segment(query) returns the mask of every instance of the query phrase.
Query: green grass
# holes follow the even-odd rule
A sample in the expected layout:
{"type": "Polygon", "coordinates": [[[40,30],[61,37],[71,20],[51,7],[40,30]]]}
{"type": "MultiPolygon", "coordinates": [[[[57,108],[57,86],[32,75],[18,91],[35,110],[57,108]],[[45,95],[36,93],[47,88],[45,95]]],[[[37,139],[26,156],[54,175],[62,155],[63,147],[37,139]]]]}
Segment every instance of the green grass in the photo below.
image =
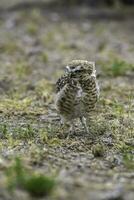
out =
{"type": "Polygon", "coordinates": [[[48,56],[49,55],[45,52],[42,52],[42,55],[41,53],[40,58],[43,63],[47,63],[49,59],[48,56]]]}
{"type": "Polygon", "coordinates": [[[30,196],[37,197],[42,197],[47,195],[51,193],[55,185],[55,183],[54,179],[41,175],[33,175],[25,181],[24,186],[25,190],[26,190],[32,195],[30,196]]]}
{"type": "Polygon", "coordinates": [[[95,144],[97,145],[93,145],[92,148],[92,152],[95,157],[103,157],[106,151],[105,146],[102,144],[95,144]]]}
{"type": "Polygon", "coordinates": [[[134,170],[134,155],[130,153],[125,153],[123,156],[123,162],[126,168],[133,170],[134,170]]]}
{"type": "Polygon", "coordinates": [[[134,65],[130,64],[126,61],[115,58],[113,58],[113,59],[101,64],[102,69],[106,75],[109,75],[114,77],[123,76],[127,74],[128,72],[133,71],[134,71],[134,65]]]}
{"type": "Polygon", "coordinates": [[[30,75],[32,71],[31,70],[31,66],[27,63],[29,62],[23,61],[18,61],[15,66],[15,70],[16,74],[18,77],[19,78],[23,78],[29,75],[29,73],[30,75]]]}
{"type": "Polygon", "coordinates": [[[36,35],[38,31],[38,26],[33,22],[29,23],[28,23],[26,28],[28,33],[31,35],[36,35]]]}
{"type": "Polygon", "coordinates": [[[51,194],[51,193],[55,186],[55,181],[54,179],[47,176],[45,176],[41,174],[35,174],[27,169],[22,165],[22,161],[18,158],[16,158],[14,164],[10,167],[8,168],[6,172],[7,180],[7,186],[9,190],[9,191],[13,191],[14,189],[19,188],[26,191],[32,196],[37,197],[42,197],[51,194]]]}

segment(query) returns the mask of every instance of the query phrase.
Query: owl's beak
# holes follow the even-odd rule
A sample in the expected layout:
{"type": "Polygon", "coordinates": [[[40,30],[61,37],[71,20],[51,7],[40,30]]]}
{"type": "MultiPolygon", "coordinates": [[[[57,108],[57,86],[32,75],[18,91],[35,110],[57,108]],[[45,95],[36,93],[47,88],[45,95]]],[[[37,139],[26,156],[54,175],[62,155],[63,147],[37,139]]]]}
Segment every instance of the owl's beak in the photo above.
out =
{"type": "Polygon", "coordinates": [[[69,66],[66,66],[65,70],[66,68],[66,72],[71,72],[71,70],[69,66]]]}

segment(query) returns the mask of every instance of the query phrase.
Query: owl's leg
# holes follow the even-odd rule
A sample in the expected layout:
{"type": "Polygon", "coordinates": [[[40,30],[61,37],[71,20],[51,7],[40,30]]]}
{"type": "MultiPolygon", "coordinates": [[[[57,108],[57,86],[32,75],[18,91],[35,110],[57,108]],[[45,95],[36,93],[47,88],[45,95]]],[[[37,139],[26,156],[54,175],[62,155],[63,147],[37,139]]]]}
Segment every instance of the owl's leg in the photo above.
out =
{"type": "Polygon", "coordinates": [[[89,133],[89,129],[87,125],[87,122],[85,117],[80,117],[80,122],[81,120],[82,125],[84,128],[86,133],[89,133]]]}
{"type": "Polygon", "coordinates": [[[74,134],[72,133],[75,133],[75,126],[74,122],[71,122],[70,131],[69,129],[70,133],[74,134]]]}
{"type": "Polygon", "coordinates": [[[70,127],[67,135],[66,136],[67,139],[69,139],[70,135],[75,133],[75,126],[74,122],[71,122],[71,126],[70,127]]]}
{"type": "Polygon", "coordinates": [[[64,126],[65,123],[63,119],[61,117],[60,121],[60,125],[63,126],[64,126]]]}
{"type": "Polygon", "coordinates": [[[61,128],[63,131],[63,135],[64,133],[65,135],[65,138],[69,139],[70,135],[75,133],[75,124],[72,120],[71,122],[72,123],[70,123],[63,118],[61,118],[60,123],[61,128]],[[65,126],[68,130],[68,132],[65,134],[65,129],[64,130],[65,126]]]}
{"type": "Polygon", "coordinates": [[[62,116],[60,119],[59,126],[60,124],[60,129],[59,130],[61,134],[59,135],[63,136],[65,132],[66,125],[66,121],[62,116]]]}

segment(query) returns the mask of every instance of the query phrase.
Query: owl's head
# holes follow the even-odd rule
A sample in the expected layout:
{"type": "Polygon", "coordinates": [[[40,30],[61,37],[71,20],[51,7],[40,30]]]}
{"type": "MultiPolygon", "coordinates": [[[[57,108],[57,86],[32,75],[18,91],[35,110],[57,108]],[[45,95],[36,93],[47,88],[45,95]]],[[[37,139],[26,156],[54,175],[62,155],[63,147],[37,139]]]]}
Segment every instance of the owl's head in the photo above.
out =
{"type": "Polygon", "coordinates": [[[86,74],[90,75],[94,73],[95,71],[95,63],[93,62],[91,62],[83,60],[72,60],[66,67],[66,72],[72,74],[70,75],[74,78],[78,78],[80,77],[84,74],[86,74]]]}

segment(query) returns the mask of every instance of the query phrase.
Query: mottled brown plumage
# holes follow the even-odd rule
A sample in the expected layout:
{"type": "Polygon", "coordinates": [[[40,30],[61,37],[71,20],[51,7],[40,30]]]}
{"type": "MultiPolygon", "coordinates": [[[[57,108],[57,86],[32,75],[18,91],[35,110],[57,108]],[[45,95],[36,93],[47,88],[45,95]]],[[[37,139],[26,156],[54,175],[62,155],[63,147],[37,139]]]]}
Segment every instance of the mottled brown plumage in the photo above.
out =
{"type": "Polygon", "coordinates": [[[66,72],[57,82],[56,87],[57,85],[56,104],[56,108],[61,117],[62,121],[66,122],[67,121],[71,121],[72,125],[74,119],[79,118],[85,128],[86,132],[89,132],[88,127],[86,123],[86,120],[91,113],[94,109],[99,96],[99,90],[98,85],[96,79],[96,73],[95,66],[94,62],[90,62],[82,60],[74,60],[70,62],[66,68],[66,72]]]}
{"type": "Polygon", "coordinates": [[[56,83],[56,93],[58,93],[66,84],[70,82],[70,78],[69,74],[65,73],[64,75],[60,77],[56,83]]]}

